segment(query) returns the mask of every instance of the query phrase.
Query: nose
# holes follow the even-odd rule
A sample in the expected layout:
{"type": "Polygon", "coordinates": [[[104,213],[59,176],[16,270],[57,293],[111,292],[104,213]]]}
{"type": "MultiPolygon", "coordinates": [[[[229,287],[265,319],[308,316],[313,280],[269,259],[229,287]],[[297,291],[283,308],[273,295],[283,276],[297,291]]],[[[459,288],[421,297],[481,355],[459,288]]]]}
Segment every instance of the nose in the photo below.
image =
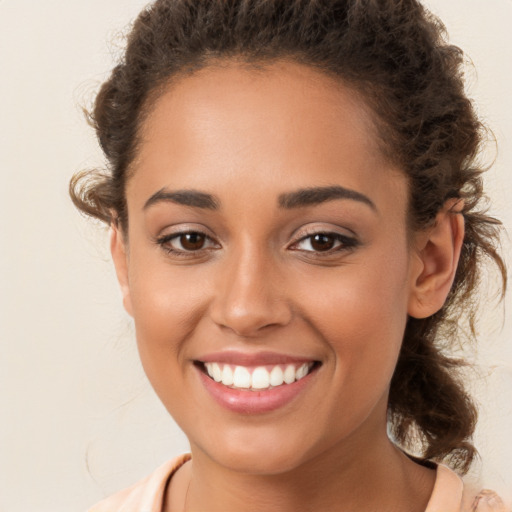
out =
{"type": "Polygon", "coordinates": [[[210,314],[213,321],[218,325],[233,332],[239,336],[250,338],[258,337],[272,327],[284,326],[289,323],[292,317],[292,310],[286,295],[283,276],[278,264],[272,256],[254,248],[248,247],[224,260],[216,276],[214,298],[210,305],[210,314]]]}

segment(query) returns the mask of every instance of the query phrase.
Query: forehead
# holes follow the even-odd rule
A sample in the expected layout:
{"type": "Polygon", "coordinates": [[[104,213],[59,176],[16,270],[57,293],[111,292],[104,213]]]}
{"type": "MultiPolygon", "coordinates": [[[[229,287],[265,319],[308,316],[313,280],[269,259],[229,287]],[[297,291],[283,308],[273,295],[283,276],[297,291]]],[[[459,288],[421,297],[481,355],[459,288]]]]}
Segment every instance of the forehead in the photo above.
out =
{"type": "Polygon", "coordinates": [[[289,61],[280,61],[257,68],[234,62],[221,62],[174,81],[154,102],[142,126],[138,156],[134,164],[132,181],[139,192],[144,187],[146,197],[165,185],[175,188],[220,189],[227,179],[232,185],[236,177],[255,192],[264,192],[270,183],[284,191],[303,186],[340,184],[367,193],[378,192],[383,179],[392,185],[403,175],[386,162],[381,152],[372,113],[357,92],[340,81],[310,67],[289,61]]]}
{"type": "MultiPolygon", "coordinates": [[[[378,139],[373,114],[356,89],[348,87],[340,78],[335,78],[313,68],[291,61],[279,61],[258,66],[236,61],[220,60],[190,75],[178,76],[167,87],[160,90],[141,128],[143,140],[155,139],[164,134],[162,128],[171,124],[174,117],[185,135],[191,135],[187,128],[204,131],[213,128],[210,133],[214,134],[218,128],[235,128],[244,127],[247,131],[258,124],[271,123],[266,125],[266,133],[273,133],[292,124],[296,127],[295,133],[318,139],[336,135],[336,127],[343,123],[349,125],[353,136],[365,138],[367,152],[380,156],[378,149],[378,139]]],[[[342,140],[338,140],[342,145],[347,136],[346,131],[342,140]]]]}

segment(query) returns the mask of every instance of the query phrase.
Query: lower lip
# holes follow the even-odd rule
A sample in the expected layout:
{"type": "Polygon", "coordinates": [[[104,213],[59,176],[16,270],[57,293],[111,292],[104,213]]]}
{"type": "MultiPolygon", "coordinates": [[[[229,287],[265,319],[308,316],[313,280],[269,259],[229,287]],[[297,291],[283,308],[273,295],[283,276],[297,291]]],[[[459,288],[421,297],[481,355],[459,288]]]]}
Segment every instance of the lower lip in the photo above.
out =
{"type": "Polygon", "coordinates": [[[256,414],[268,412],[276,410],[284,406],[296,398],[311,382],[316,372],[315,368],[303,378],[291,384],[284,384],[278,387],[268,390],[256,391],[233,389],[215,381],[204,373],[201,369],[197,368],[201,380],[206,389],[218,404],[231,411],[244,414],[256,414]]]}

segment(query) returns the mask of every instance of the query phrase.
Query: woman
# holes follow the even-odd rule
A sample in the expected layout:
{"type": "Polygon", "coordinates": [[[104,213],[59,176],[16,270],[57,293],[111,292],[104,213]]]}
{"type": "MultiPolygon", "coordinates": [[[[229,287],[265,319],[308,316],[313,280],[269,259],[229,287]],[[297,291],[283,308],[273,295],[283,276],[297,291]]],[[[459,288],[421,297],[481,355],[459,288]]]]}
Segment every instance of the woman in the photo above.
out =
{"type": "Polygon", "coordinates": [[[475,161],[484,132],[463,90],[460,50],[444,42],[442,24],[415,1],[217,0],[157,0],[139,15],[130,35],[125,56],[98,94],[92,118],[112,173],[76,175],[71,184],[72,199],[81,210],[111,226],[111,249],[127,312],[134,318],[139,351],[146,374],[162,402],[190,440],[191,453],[165,464],[146,480],[94,507],[92,511],[178,511],[285,510],[417,511],[500,510],[500,499],[492,493],[465,488],[455,471],[465,474],[477,452],[471,442],[477,411],[457,376],[460,365],[445,349],[457,341],[457,318],[470,307],[483,260],[491,258],[506,279],[504,264],[495,250],[499,222],[482,212],[481,170],[475,161]]]}

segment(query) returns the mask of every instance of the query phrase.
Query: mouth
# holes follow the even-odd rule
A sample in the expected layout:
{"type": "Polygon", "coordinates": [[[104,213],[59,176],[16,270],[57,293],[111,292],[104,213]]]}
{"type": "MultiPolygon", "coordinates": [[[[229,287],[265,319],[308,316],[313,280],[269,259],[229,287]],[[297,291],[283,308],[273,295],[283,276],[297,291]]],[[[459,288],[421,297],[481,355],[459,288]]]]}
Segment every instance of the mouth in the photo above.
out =
{"type": "Polygon", "coordinates": [[[252,366],[244,366],[212,361],[205,362],[201,361],[193,361],[197,368],[210,379],[230,389],[251,392],[260,392],[288,386],[296,382],[301,380],[313,372],[321,365],[321,361],[296,362],[283,364],[252,366]]]}

